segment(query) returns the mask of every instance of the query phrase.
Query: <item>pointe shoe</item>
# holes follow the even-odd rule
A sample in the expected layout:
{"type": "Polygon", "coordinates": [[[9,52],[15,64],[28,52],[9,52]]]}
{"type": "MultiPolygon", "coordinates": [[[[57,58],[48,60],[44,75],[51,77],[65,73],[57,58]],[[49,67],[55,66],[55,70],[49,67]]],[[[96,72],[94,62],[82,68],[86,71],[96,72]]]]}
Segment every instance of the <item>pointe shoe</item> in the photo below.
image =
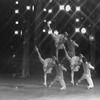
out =
{"type": "Polygon", "coordinates": [[[43,83],[46,88],[47,86],[47,84],[45,83],[43,83]]]}
{"type": "Polygon", "coordinates": [[[66,87],[62,87],[61,89],[60,87],[60,91],[66,90],[66,87]]]}
{"type": "Polygon", "coordinates": [[[74,85],[74,81],[71,81],[72,85],[74,85]]]}
{"type": "Polygon", "coordinates": [[[94,86],[87,86],[87,89],[91,89],[95,87],[94,86]]]}

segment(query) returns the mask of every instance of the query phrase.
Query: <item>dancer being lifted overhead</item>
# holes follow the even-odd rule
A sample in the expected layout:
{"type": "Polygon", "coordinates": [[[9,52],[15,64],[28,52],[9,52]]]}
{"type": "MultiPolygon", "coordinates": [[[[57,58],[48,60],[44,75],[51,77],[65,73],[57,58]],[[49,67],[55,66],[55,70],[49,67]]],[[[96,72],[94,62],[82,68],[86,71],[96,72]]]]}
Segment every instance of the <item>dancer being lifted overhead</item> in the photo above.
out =
{"type": "Polygon", "coordinates": [[[35,48],[38,54],[38,57],[40,61],[43,65],[44,77],[44,84],[46,88],[47,86],[47,74],[53,73],[52,72],[52,70],[55,64],[55,59],[57,59],[53,56],[52,58],[48,58],[44,59],[42,58],[40,53],[37,47],[35,45],[35,48]]]}
{"type": "Polygon", "coordinates": [[[66,52],[66,48],[64,48],[65,52],[65,56],[70,63],[71,75],[71,82],[74,86],[74,72],[77,72],[79,69],[82,62],[82,59],[83,55],[81,53],[79,56],[75,56],[71,57],[69,56],[67,50],[66,52]]]}
{"type": "Polygon", "coordinates": [[[66,31],[65,34],[54,34],[59,32],[57,31],[56,29],[53,33],[49,23],[48,24],[49,30],[51,35],[55,42],[56,52],[56,56],[58,60],[58,52],[60,49],[64,49],[65,45],[64,47],[64,42],[68,41],[67,40],[67,37],[68,33],[66,31]]]}
{"type": "Polygon", "coordinates": [[[76,55],[75,52],[75,47],[79,47],[79,46],[76,42],[72,40],[70,35],[68,35],[67,38],[68,52],[69,56],[72,57],[76,55]]]}

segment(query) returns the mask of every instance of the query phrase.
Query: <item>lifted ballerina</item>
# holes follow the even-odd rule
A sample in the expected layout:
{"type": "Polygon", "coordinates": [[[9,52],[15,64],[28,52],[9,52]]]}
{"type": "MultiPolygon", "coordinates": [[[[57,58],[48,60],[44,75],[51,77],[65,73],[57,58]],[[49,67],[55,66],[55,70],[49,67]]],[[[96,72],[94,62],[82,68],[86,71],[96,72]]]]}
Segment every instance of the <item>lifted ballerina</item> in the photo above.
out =
{"type": "Polygon", "coordinates": [[[52,30],[49,23],[48,22],[48,26],[49,28],[50,34],[55,42],[56,52],[56,56],[58,60],[58,52],[60,49],[64,49],[65,45],[63,44],[67,41],[67,37],[68,33],[66,32],[63,34],[59,34],[57,30],[56,29],[53,33],[52,30]]]}
{"type": "Polygon", "coordinates": [[[46,86],[44,87],[47,87],[47,74],[50,74],[52,71],[53,67],[55,64],[55,57],[53,56],[52,58],[48,58],[44,59],[42,58],[40,53],[37,47],[35,46],[36,51],[37,51],[40,62],[43,64],[44,76],[44,83],[42,83],[46,86]]]}

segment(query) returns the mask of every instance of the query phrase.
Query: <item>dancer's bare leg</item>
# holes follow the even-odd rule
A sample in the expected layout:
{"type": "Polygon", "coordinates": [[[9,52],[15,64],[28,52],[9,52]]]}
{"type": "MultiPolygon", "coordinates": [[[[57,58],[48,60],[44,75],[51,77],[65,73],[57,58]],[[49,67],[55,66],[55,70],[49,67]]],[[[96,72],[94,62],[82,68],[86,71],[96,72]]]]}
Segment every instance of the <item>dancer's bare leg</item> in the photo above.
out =
{"type": "Polygon", "coordinates": [[[44,73],[44,83],[43,83],[46,88],[47,86],[47,73],[44,73]]]}
{"type": "Polygon", "coordinates": [[[71,82],[74,86],[74,72],[75,71],[71,70],[71,82]]]}

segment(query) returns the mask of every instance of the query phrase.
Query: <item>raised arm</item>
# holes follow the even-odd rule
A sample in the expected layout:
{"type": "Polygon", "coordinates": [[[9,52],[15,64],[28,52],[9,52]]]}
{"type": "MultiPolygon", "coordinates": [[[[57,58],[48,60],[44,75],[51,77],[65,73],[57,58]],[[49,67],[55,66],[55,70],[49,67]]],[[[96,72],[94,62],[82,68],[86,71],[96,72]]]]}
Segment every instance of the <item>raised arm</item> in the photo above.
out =
{"type": "Polygon", "coordinates": [[[38,54],[38,57],[41,63],[43,64],[44,63],[44,59],[42,58],[40,53],[36,45],[35,48],[38,54]]]}
{"type": "Polygon", "coordinates": [[[76,42],[72,40],[74,46],[79,47],[79,46],[76,42]]]}
{"type": "Polygon", "coordinates": [[[90,69],[94,70],[95,69],[94,66],[92,66],[89,62],[88,64],[90,69]]]}

